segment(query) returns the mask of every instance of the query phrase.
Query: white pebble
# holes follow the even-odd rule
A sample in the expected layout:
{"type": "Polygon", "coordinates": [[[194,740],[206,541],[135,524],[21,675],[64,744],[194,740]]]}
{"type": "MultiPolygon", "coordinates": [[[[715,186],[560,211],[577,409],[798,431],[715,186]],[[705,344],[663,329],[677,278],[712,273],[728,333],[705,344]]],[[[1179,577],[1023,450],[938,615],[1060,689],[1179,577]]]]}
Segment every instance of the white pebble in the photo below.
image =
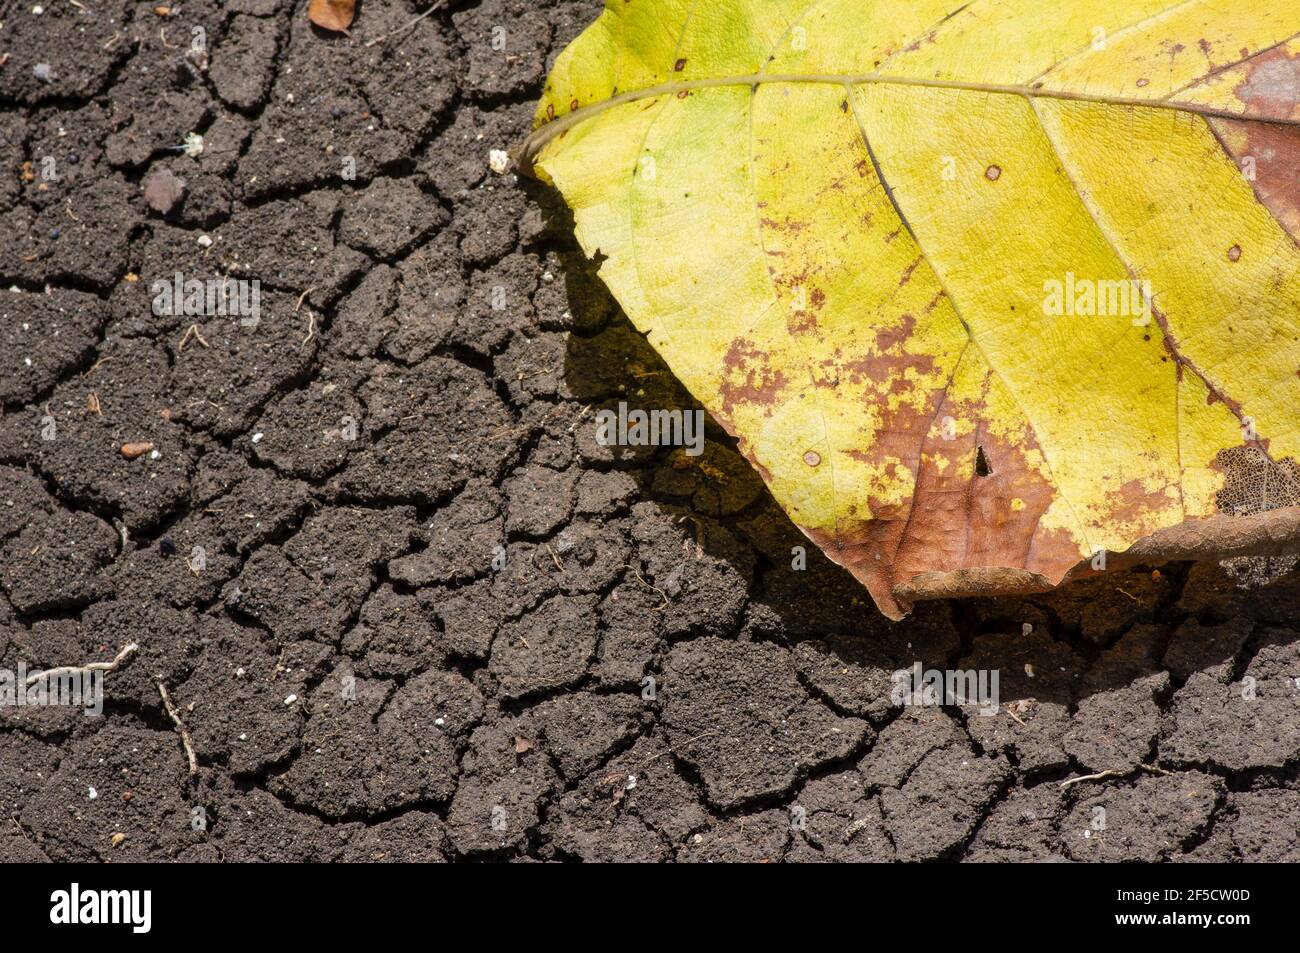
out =
{"type": "Polygon", "coordinates": [[[88,790],[88,800],[95,800],[98,796],[97,790],[92,786],[88,790]]]}
{"type": "Polygon", "coordinates": [[[295,694],[291,694],[284,699],[284,705],[291,705],[298,700],[298,696],[295,694]]]}
{"type": "Polygon", "coordinates": [[[489,151],[489,165],[492,171],[499,175],[503,175],[508,171],[510,164],[510,158],[506,151],[498,149],[494,149],[489,151]]]}
{"type": "Polygon", "coordinates": [[[200,235],[196,242],[202,247],[209,247],[213,244],[213,240],[207,235],[200,235]]]}
{"type": "Polygon", "coordinates": [[[252,443],[256,444],[260,442],[263,438],[264,434],[260,432],[253,434],[251,439],[252,443]]]}

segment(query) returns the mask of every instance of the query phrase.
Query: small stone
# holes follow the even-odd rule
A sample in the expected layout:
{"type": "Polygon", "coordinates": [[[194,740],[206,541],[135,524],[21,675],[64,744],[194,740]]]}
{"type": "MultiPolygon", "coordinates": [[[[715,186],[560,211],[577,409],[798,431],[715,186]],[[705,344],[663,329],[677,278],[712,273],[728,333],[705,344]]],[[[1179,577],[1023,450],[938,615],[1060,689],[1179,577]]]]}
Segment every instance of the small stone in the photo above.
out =
{"type": "Polygon", "coordinates": [[[33,74],[38,81],[48,84],[53,82],[52,67],[47,63],[37,63],[33,70],[33,74]]]}
{"type": "Polygon", "coordinates": [[[503,175],[509,170],[510,164],[510,157],[506,151],[498,149],[494,149],[489,151],[489,165],[492,171],[499,175],[503,175]]]}
{"type": "Polygon", "coordinates": [[[209,247],[213,244],[213,240],[207,235],[200,235],[196,242],[201,246],[205,248],[209,247]]]}
{"type": "Polygon", "coordinates": [[[167,215],[176,209],[185,193],[186,182],[167,169],[158,169],[151,172],[144,182],[144,197],[149,206],[161,215],[167,215]]]}
{"type": "Polygon", "coordinates": [[[96,789],[92,785],[88,790],[88,800],[94,800],[98,797],[98,793],[96,789]]]}
{"type": "Polygon", "coordinates": [[[126,839],[126,834],[121,832],[115,832],[111,838],[111,846],[115,848],[119,847],[126,839]]]}
{"type": "Polygon", "coordinates": [[[123,457],[129,460],[133,460],[145,454],[154,449],[154,445],[150,442],[128,442],[121,445],[120,452],[123,457]]]}

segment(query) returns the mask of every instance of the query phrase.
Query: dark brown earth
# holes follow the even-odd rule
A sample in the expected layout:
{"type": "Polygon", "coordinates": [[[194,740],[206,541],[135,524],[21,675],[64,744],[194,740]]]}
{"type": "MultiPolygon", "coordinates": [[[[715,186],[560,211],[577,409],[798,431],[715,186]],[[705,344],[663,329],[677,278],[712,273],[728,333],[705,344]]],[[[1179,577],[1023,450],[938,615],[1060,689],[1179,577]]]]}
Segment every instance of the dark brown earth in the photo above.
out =
{"type": "Polygon", "coordinates": [[[488,151],[521,141],[549,59],[595,15],[600,4],[512,0],[456,3],[385,43],[365,46],[424,7],[366,0],[350,40],[317,32],[290,0],[183,0],[164,18],[158,1],[0,2],[0,556],[0,668],[43,667],[109,659],[131,641],[141,650],[108,678],[104,718],[65,709],[0,708],[0,858],[11,860],[1295,860],[1300,859],[1300,576],[1243,592],[1213,565],[1122,572],[1029,600],[927,604],[902,624],[884,622],[858,585],[801,538],[716,427],[703,454],[598,446],[592,415],[602,406],[683,407],[690,401],[591,275],[556,198],[534,183],[489,172],[488,151]],[[261,280],[262,322],[250,331],[230,317],[155,317],[149,286],[176,273],[261,280]],[[891,705],[889,672],[921,663],[1000,670],[1002,712],[891,705]],[[198,756],[195,776],[157,688],[167,687],[198,756]],[[125,442],[151,442],[159,455],[124,459],[125,442]],[[205,138],[197,159],[174,149],[193,131],[205,138]],[[186,54],[195,26],[205,30],[206,50],[186,54]],[[795,546],[807,547],[807,569],[791,568],[795,546]],[[1061,788],[1066,778],[1115,773],[1061,788]]]}

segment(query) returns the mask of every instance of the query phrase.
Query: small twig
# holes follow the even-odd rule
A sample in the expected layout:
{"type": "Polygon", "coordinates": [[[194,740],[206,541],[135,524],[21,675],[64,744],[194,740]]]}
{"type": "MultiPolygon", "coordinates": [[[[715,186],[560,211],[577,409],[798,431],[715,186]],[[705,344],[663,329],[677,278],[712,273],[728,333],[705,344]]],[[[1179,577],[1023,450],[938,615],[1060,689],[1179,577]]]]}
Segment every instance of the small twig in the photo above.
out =
{"type": "Polygon", "coordinates": [[[206,348],[211,347],[202,336],[196,323],[189,326],[179,343],[178,347],[178,351],[183,351],[186,344],[191,336],[197,339],[200,344],[206,348]]]}
{"type": "Polygon", "coordinates": [[[385,41],[393,36],[407,31],[415,26],[424,19],[440,8],[443,4],[444,0],[436,0],[428,9],[403,26],[386,34],[371,40],[364,45],[368,48],[385,41]]]}
{"type": "Polygon", "coordinates": [[[315,336],[315,317],[313,313],[308,312],[309,324],[308,331],[306,335],[300,343],[300,347],[306,345],[315,336]]]}
{"type": "Polygon", "coordinates": [[[112,360],[112,357],[103,357],[96,361],[94,365],[93,365],[82,374],[83,378],[92,374],[100,368],[104,364],[112,360]]]}
{"type": "Polygon", "coordinates": [[[1089,781],[1094,781],[1117,777],[1122,777],[1132,773],[1133,769],[1112,769],[1094,774],[1076,777],[1060,782],[1059,787],[1063,789],[1077,783],[1089,781]]]}
{"type": "Polygon", "coordinates": [[[1060,782],[1059,787],[1063,789],[1076,783],[1128,776],[1139,771],[1143,771],[1158,775],[1168,776],[1174,773],[1160,767],[1143,763],[1138,763],[1133,767],[1125,769],[1111,769],[1094,774],[1076,777],[1060,782]]]}
{"type": "Polygon", "coordinates": [[[120,650],[113,660],[106,662],[93,662],[78,666],[62,666],[31,674],[25,682],[28,687],[50,678],[79,673],[85,674],[97,671],[110,673],[114,671],[137,651],[139,647],[137,643],[129,643],[120,650]]]}
{"type": "Polygon", "coordinates": [[[647,588],[657,593],[662,597],[663,601],[659,606],[653,607],[652,611],[661,611],[667,608],[671,601],[668,595],[664,590],[649,583],[642,575],[638,569],[630,564],[625,567],[631,570],[641,584],[647,588]]]}
{"type": "Polygon", "coordinates": [[[189,772],[191,776],[196,775],[198,771],[197,759],[190,736],[180,717],[179,712],[173,702],[163,682],[159,681],[158,688],[167,713],[174,724],[180,736],[188,761],[189,772]]]}

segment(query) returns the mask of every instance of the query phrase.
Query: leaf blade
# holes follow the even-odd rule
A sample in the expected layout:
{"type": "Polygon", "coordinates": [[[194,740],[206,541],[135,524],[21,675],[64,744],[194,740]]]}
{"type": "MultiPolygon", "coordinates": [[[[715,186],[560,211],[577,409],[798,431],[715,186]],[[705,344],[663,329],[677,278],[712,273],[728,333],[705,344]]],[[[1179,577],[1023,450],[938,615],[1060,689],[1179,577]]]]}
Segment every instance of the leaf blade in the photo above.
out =
{"type": "MultiPolygon", "coordinates": [[[[1254,4],[1231,16],[1198,2],[1106,6],[1120,24],[1113,47],[1077,50],[1089,5],[1067,4],[1058,30],[1027,34],[1028,49],[1008,49],[1000,30],[1021,29],[1031,8],[1025,3],[917,4],[911,22],[879,17],[880,33],[834,31],[842,2],[808,4],[731,3],[682,8],[675,26],[661,23],[651,45],[672,52],[681,81],[598,97],[613,68],[584,88],[576,113],[542,131],[538,167],[570,201],[583,248],[605,255],[601,276],[683,382],[733,434],[795,523],[863,581],[886,613],[897,615],[899,586],[921,575],[1003,570],[1055,585],[1098,546],[1115,551],[1186,520],[1211,515],[1223,480],[1216,461],[1248,414],[1217,379],[1237,379],[1232,354],[1198,331],[1181,340],[1175,328],[1216,327],[1205,315],[1241,308],[1242,289],[1272,280],[1278,298],[1253,321],[1274,389],[1252,388],[1249,408],[1267,416],[1274,449],[1293,453],[1293,431],[1278,411],[1299,396],[1300,378],[1278,376],[1295,355],[1282,344],[1300,310],[1293,242],[1198,113],[1276,116],[1277,104],[1223,92],[1234,67],[1212,56],[1237,36],[1241,60],[1258,63],[1299,15],[1254,4]],[[1163,175],[1159,190],[1175,206],[1198,176],[1229,198],[1213,233],[1251,236],[1250,261],[1234,273],[1183,240],[1183,259],[1162,250],[1163,231],[1131,239],[1151,217],[1121,201],[1141,190],[1085,150],[1088,135],[1124,131],[1148,154],[1172,140],[1188,172],[1163,175]],[[1175,305],[1148,327],[1125,320],[1088,333],[1033,315],[1049,282],[1074,274],[1111,283],[1147,280],[1150,272],[1175,305]],[[1098,77],[1150,71],[1147,50],[1196,17],[1213,37],[1150,92],[1126,97],[1081,91],[1098,77]],[[868,61],[898,74],[729,74],[735,69],[859,68],[868,61]],[[1056,76],[1043,50],[1075,49],[1056,76]],[[1168,95],[1191,89],[1203,101],[1186,109],[1168,95]],[[935,184],[940,165],[955,157],[951,186],[935,184]],[[1199,297],[1216,301],[1215,313],[1188,303],[1199,297]],[[810,30],[827,41],[810,55],[810,30]]],[[[566,91],[553,85],[578,60],[618,62],[618,54],[565,52],[538,113],[543,119],[566,91]]],[[[616,43],[631,21],[615,4],[589,32],[593,45],[616,43]]],[[[655,84],[665,73],[649,69],[636,74],[655,84]]]]}

